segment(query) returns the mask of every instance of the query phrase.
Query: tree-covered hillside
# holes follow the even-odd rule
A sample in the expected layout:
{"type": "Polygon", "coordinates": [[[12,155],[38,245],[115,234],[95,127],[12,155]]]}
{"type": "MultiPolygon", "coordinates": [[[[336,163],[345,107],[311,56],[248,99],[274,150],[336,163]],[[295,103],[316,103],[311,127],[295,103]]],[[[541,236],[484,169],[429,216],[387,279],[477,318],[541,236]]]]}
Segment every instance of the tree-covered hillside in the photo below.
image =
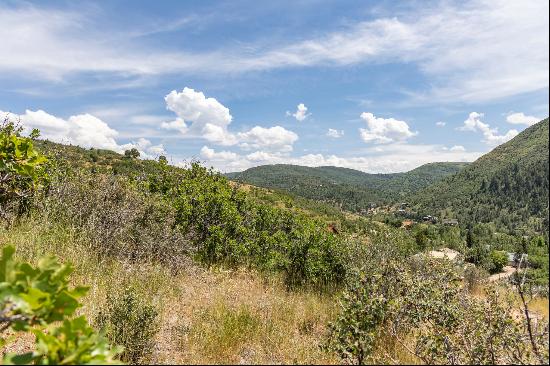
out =
{"type": "Polygon", "coordinates": [[[455,217],[467,226],[482,222],[493,222],[499,230],[518,231],[523,234],[548,233],[549,153],[549,121],[545,119],[527,129],[510,141],[499,146],[458,173],[443,180],[414,195],[412,199],[419,210],[441,215],[445,217],[455,217]]]}
{"type": "Polygon", "coordinates": [[[243,172],[231,173],[225,175],[230,179],[262,187],[283,190],[298,196],[333,203],[351,211],[359,211],[367,208],[372,204],[378,204],[397,201],[447,176],[455,173],[464,167],[468,163],[449,163],[433,163],[427,164],[405,173],[383,174],[370,174],[351,169],[330,166],[313,168],[301,166],[280,164],[276,165],[268,165],[251,168],[243,172]]]}

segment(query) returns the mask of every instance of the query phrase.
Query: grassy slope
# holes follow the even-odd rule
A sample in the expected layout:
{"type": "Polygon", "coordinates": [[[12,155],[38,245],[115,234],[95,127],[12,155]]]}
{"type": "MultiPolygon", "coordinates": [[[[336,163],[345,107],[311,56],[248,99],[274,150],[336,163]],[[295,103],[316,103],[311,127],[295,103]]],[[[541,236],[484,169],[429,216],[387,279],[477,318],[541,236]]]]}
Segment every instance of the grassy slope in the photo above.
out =
{"type": "Polygon", "coordinates": [[[448,177],[418,193],[413,199],[421,210],[444,213],[444,215],[457,217],[466,223],[489,222],[496,222],[497,226],[527,230],[548,230],[548,203],[549,121],[545,119],[527,129],[510,141],[497,147],[455,175],[448,177]]]}
{"type": "MultiPolygon", "coordinates": [[[[321,350],[327,323],[334,319],[337,309],[334,296],[330,294],[321,295],[305,291],[288,292],[277,278],[267,278],[250,270],[227,271],[220,269],[207,270],[191,262],[176,273],[160,264],[97,257],[89,248],[86,239],[79,236],[78,227],[73,228],[60,226],[55,220],[43,221],[39,218],[31,217],[9,230],[0,227],[0,246],[10,243],[17,247],[17,255],[33,262],[45,254],[54,254],[75,264],[76,272],[72,283],[92,286],[81,312],[93,320],[105,302],[107,294],[132,284],[143,297],[149,299],[161,309],[161,330],[156,337],[155,350],[148,361],[157,363],[336,363],[334,357],[321,350]]],[[[156,170],[156,162],[125,160],[118,154],[43,143],[63,154],[66,149],[72,156],[71,161],[75,165],[118,172],[120,174],[139,174],[140,170],[156,170]],[[100,157],[85,157],[96,152],[100,157]]],[[[301,200],[293,200],[288,196],[248,187],[259,201],[295,206],[301,200]]],[[[303,200],[298,210],[310,210],[314,216],[322,212],[314,201],[303,200]]],[[[323,214],[330,219],[334,211],[328,210],[323,214]]],[[[386,241],[392,242],[387,233],[381,232],[386,241]]],[[[405,357],[398,357],[403,362],[412,361],[405,357]]]]}
{"type": "MultiPolygon", "coordinates": [[[[92,321],[106,302],[107,294],[114,293],[127,286],[135,288],[139,295],[155,304],[160,312],[160,330],[155,339],[155,349],[146,362],[165,364],[237,363],[242,362],[255,364],[294,363],[308,364],[315,363],[336,363],[336,359],[320,349],[327,322],[332,320],[337,307],[331,296],[298,291],[288,292],[277,278],[265,278],[252,271],[226,271],[218,269],[207,270],[197,265],[189,264],[176,274],[162,265],[98,258],[77,239],[76,233],[54,224],[41,221],[29,220],[9,230],[0,227],[0,247],[8,243],[15,245],[17,249],[16,256],[35,263],[42,255],[55,255],[66,261],[74,264],[75,272],[71,277],[73,285],[90,285],[90,292],[83,300],[84,306],[79,312],[92,321]]],[[[27,334],[20,334],[16,347],[23,351],[34,342],[27,334]]]]}
{"type": "Polygon", "coordinates": [[[444,177],[455,173],[464,167],[468,163],[430,163],[405,173],[383,174],[370,174],[347,168],[331,167],[320,167],[314,168],[284,164],[262,166],[249,169],[243,172],[226,174],[230,179],[267,188],[280,189],[298,196],[340,204],[344,208],[353,211],[368,207],[369,203],[378,203],[386,201],[397,201],[409,194],[436,182],[444,177]]]}

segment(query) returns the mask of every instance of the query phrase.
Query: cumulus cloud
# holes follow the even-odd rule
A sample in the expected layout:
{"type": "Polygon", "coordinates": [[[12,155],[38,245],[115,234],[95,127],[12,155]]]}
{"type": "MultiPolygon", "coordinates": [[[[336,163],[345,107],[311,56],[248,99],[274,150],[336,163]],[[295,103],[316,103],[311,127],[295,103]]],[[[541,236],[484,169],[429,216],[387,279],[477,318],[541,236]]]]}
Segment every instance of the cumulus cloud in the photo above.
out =
{"type": "Polygon", "coordinates": [[[180,118],[176,118],[175,120],[168,122],[162,122],[160,126],[164,129],[171,130],[175,130],[179,131],[182,135],[185,135],[188,130],[188,128],[185,122],[180,118]]]}
{"type": "Polygon", "coordinates": [[[246,132],[238,133],[237,137],[240,142],[240,147],[246,150],[257,149],[265,149],[286,152],[292,151],[292,146],[294,142],[298,140],[298,135],[295,133],[280,126],[276,126],[267,128],[256,126],[246,132]]]}
{"type": "Polygon", "coordinates": [[[228,108],[223,105],[214,98],[207,98],[203,93],[187,87],[185,87],[180,93],[173,89],[165,98],[167,109],[172,111],[179,117],[175,120],[170,122],[161,123],[161,128],[179,131],[181,135],[192,137],[201,137],[211,142],[221,145],[229,146],[237,143],[237,139],[227,129],[232,120],[232,117],[228,108]]]}
{"type": "Polygon", "coordinates": [[[143,157],[147,158],[151,158],[165,153],[163,145],[154,145],[147,139],[141,138],[136,142],[124,144],[119,144],[115,138],[120,134],[116,130],[110,127],[107,123],[96,117],[90,114],[83,114],[71,116],[67,119],[60,118],[41,110],[34,111],[26,110],[24,114],[17,116],[0,111],[1,116],[9,115],[20,119],[22,124],[27,131],[36,128],[40,130],[41,134],[41,138],[47,139],[55,142],[75,145],[86,148],[96,148],[112,150],[121,153],[126,149],[137,148],[143,157]]]}
{"type": "Polygon", "coordinates": [[[365,142],[373,142],[380,144],[403,141],[413,136],[417,135],[417,132],[411,132],[407,123],[393,118],[386,119],[382,118],[378,118],[371,113],[363,112],[360,117],[367,123],[367,129],[361,128],[359,129],[361,137],[365,142]]]}
{"type": "Polygon", "coordinates": [[[436,126],[438,127],[442,127],[446,126],[446,122],[441,121],[437,121],[439,122],[436,122],[436,126]]]}
{"type": "MultiPolygon", "coordinates": [[[[66,120],[52,115],[42,110],[35,111],[26,110],[24,114],[18,116],[21,120],[22,124],[28,129],[37,128],[41,131],[41,136],[46,139],[57,142],[63,142],[81,146],[87,148],[93,147],[120,151],[120,147],[114,138],[118,135],[117,131],[109,127],[107,123],[92,115],[88,114],[73,115],[66,120]]],[[[3,116],[6,112],[0,112],[3,116]]]]}
{"type": "Polygon", "coordinates": [[[292,113],[288,111],[286,112],[287,116],[293,116],[296,120],[301,122],[311,115],[311,113],[307,113],[308,109],[303,103],[299,103],[301,104],[298,104],[297,109],[295,113],[292,113]]]}
{"type": "Polygon", "coordinates": [[[174,112],[178,116],[174,121],[161,123],[161,128],[178,131],[182,137],[193,138],[201,138],[218,145],[227,146],[237,145],[244,150],[261,149],[285,152],[292,151],[292,145],[299,139],[297,134],[280,126],[268,127],[256,126],[247,131],[236,133],[230,132],[228,128],[233,119],[228,108],[212,97],[207,98],[203,93],[190,88],[186,87],[180,92],[172,91],[165,98],[168,109],[174,112]]]}
{"type": "Polygon", "coordinates": [[[210,161],[227,161],[234,160],[238,158],[238,155],[235,153],[227,151],[216,152],[212,149],[206,146],[201,147],[200,156],[210,161]]]}
{"type": "Polygon", "coordinates": [[[537,117],[533,116],[528,116],[521,112],[517,113],[513,113],[508,115],[506,119],[508,123],[514,124],[518,124],[530,126],[540,121],[541,119],[537,117]]]}
{"type": "Polygon", "coordinates": [[[339,138],[345,135],[343,130],[338,130],[330,128],[329,128],[326,134],[326,136],[333,138],[339,138]]]}
{"type": "Polygon", "coordinates": [[[140,151],[140,156],[143,158],[147,158],[151,159],[156,158],[161,155],[165,155],[166,151],[163,144],[153,145],[151,141],[147,139],[143,138],[138,138],[137,142],[121,145],[121,150],[130,149],[134,147],[140,151]]]}
{"type": "Polygon", "coordinates": [[[481,119],[484,115],[483,113],[471,112],[469,115],[467,120],[465,120],[463,126],[457,129],[464,131],[481,132],[484,137],[483,142],[490,146],[495,146],[503,143],[508,141],[514,137],[518,135],[518,131],[514,129],[509,130],[506,134],[502,135],[498,134],[498,128],[491,128],[489,124],[482,122],[481,119]]]}

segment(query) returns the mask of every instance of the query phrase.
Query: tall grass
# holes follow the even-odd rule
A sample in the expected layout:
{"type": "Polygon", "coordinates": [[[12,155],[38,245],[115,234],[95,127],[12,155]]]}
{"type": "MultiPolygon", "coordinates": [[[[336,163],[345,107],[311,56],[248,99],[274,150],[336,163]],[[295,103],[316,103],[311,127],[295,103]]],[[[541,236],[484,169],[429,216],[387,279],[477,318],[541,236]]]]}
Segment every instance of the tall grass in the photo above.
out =
{"type": "Polygon", "coordinates": [[[76,271],[72,277],[73,285],[90,285],[90,292],[83,300],[84,306],[78,312],[94,320],[108,304],[109,294],[118,293],[130,285],[138,296],[158,309],[159,330],[154,337],[149,354],[139,362],[145,363],[257,363],[336,363],[338,359],[319,348],[324,339],[326,326],[335,316],[336,306],[332,295],[315,293],[304,290],[288,291],[280,277],[270,277],[248,270],[231,271],[214,267],[206,269],[191,262],[182,271],[176,272],[161,263],[139,262],[126,258],[111,258],[99,255],[86,245],[87,239],[60,224],[44,222],[43,218],[29,218],[9,230],[0,229],[0,246],[12,244],[17,247],[17,255],[33,262],[46,254],[57,255],[62,261],[73,262],[76,271]]]}

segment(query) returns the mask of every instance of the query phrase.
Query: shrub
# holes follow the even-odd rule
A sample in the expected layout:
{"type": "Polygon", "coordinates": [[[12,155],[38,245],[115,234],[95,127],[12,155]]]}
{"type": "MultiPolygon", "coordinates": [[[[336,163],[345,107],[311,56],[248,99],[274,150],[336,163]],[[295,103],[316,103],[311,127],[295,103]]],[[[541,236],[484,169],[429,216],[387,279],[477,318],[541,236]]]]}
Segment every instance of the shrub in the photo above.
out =
{"type": "Polygon", "coordinates": [[[481,268],[475,266],[470,264],[465,268],[463,276],[466,288],[470,293],[474,292],[478,287],[487,277],[487,272],[481,268]]]}
{"type": "Polygon", "coordinates": [[[348,286],[342,297],[340,317],[330,326],[330,335],[326,346],[337,353],[345,362],[361,364],[368,362],[395,362],[395,351],[390,345],[399,345],[418,361],[428,364],[501,364],[548,363],[548,354],[547,350],[548,338],[548,322],[544,321],[525,327],[525,319],[519,319],[512,298],[503,296],[494,288],[489,288],[485,298],[481,299],[468,295],[460,289],[459,278],[454,268],[448,263],[428,259],[415,268],[396,262],[384,265],[380,273],[366,272],[358,275],[348,286]],[[384,352],[378,352],[379,345],[384,352]]]}
{"type": "MultiPolygon", "coordinates": [[[[46,176],[44,168],[47,160],[44,156],[40,154],[34,149],[32,139],[20,136],[22,129],[6,118],[0,128],[0,217],[8,221],[10,213],[15,213],[18,217],[29,209],[31,199],[36,192],[46,180],[46,176]]],[[[33,129],[32,137],[38,137],[38,131],[33,129]]]]}
{"type": "Polygon", "coordinates": [[[392,299],[390,294],[394,289],[395,284],[391,280],[397,277],[392,274],[394,267],[387,267],[388,271],[372,276],[361,276],[356,274],[348,286],[341,299],[341,312],[337,320],[329,325],[330,337],[327,347],[336,353],[345,363],[365,364],[372,356],[376,342],[380,335],[382,325],[390,308],[392,299]]]}
{"type": "Polygon", "coordinates": [[[192,240],[199,260],[207,264],[221,263],[232,266],[245,264],[255,266],[268,271],[282,271],[285,275],[285,281],[289,287],[309,285],[320,288],[342,284],[346,273],[346,252],[342,243],[342,239],[325,231],[326,223],[283,209],[255,203],[246,198],[245,194],[229,184],[225,178],[197,164],[192,164],[174,188],[167,191],[177,212],[176,220],[183,233],[192,240]]]}
{"type": "Polygon", "coordinates": [[[78,170],[69,170],[66,174],[61,176],[53,182],[52,187],[40,202],[40,214],[50,222],[74,228],[81,241],[101,255],[128,259],[134,261],[147,261],[156,260],[166,264],[175,269],[184,267],[188,261],[187,255],[191,249],[188,241],[176,226],[175,210],[159,194],[143,194],[125,177],[94,173],[78,170]]]}
{"type": "Polygon", "coordinates": [[[125,150],[124,155],[125,158],[130,159],[135,159],[139,158],[140,154],[138,150],[135,148],[131,148],[133,149],[125,150]]]}
{"type": "MultiPolygon", "coordinates": [[[[70,318],[81,305],[78,299],[86,294],[88,289],[84,287],[68,288],[68,277],[73,268],[67,264],[62,265],[54,258],[49,257],[41,259],[36,267],[26,263],[16,261],[13,257],[15,251],[13,247],[6,246],[0,259],[0,332],[10,328],[14,331],[30,331],[36,338],[34,351],[21,354],[5,353],[2,364],[102,364],[117,363],[115,357],[122,351],[119,347],[111,348],[104,337],[96,333],[88,324],[84,317],[70,318]]],[[[3,336],[0,340],[0,346],[7,344],[3,336]]]]}
{"type": "Polygon", "coordinates": [[[490,272],[493,273],[497,273],[501,272],[504,267],[508,262],[508,258],[506,252],[493,250],[490,255],[491,267],[490,272]]]}
{"type": "Polygon", "coordinates": [[[158,312],[155,307],[139,298],[133,289],[129,287],[120,294],[108,296],[107,305],[99,314],[96,320],[97,325],[103,330],[111,342],[124,346],[124,351],[121,356],[122,360],[134,364],[136,364],[151,353],[153,348],[153,339],[158,330],[158,326],[157,322],[158,312]]]}

